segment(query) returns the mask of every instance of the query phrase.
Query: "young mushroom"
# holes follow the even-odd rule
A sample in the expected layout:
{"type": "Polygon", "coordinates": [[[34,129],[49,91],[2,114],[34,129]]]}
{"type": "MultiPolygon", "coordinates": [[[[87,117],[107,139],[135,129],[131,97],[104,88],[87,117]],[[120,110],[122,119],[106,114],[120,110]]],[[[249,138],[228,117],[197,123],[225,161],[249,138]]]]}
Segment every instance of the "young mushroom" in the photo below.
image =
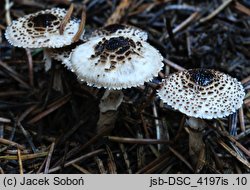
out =
{"type": "Polygon", "coordinates": [[[80,20],[78,19],[71,19],[66,25],[62,34],[61,35],[59,30],[61,23],[65,16],[67,11],[65,9],[57,8],[51,8],[53,9],[44,10],[18,18],[17,20],[13,21],[11,25],[7,27],[5,34],[7,40],[14,46],[26,48],[57,48],[65,46],[71,44],[73,39],[77,32],[79,28],[80,20]]]}
{"type": "Polygon", "coordinates": [[[190,133],[195,133],[192,135],[197,137],[197,139],[190,139],[189,143],[191,144],[190,151],[190,155],[199,154],[200,149],[203,143],[202,139],[201,130],[205,127],[204,123],[200,118],[205,119],[222,118],[227,116],[233,113],[242,106],[245,93],[243,87],[240,82],[228,75],[215,70],[207,69],[192,69],[175,73],[168,76],[163,80],[161,88],[158,92],[158,96],[166,103],[176,109],[190,117],[187,122],[191,128],[190,133]],[[192,141],[196,140],[201,142],[196,144],[198,146],[192,146],[192,141]]]}

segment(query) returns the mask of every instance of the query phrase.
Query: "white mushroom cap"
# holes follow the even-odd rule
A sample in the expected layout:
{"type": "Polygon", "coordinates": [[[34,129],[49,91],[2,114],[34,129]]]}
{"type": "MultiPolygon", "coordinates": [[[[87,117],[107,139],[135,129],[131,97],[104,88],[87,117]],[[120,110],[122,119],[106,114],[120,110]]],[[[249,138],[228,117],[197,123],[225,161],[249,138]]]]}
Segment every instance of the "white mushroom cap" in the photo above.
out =
{"type": "Polygon", "coordinates": [[[155,75],[156,77],[163,66],[163,58],[159,52],[159,51],[146,42],[142,41],[138,38],[132,38],[120,36],[115,37],[113,36],[108,36],[104,38],[97,37],[77,47],[73,52],[71,58],[72,66],[78,77],[81,81],[86,81],[88,85],[93,85],[98,88],[103,87],[110,89],[119,89],[142,85],[146,82],[151,80],[155,75]]]}
{"type": "Polygon", "coordinates": [[[162,88],[158,92],[158,94],[163,101],[174,108],[189,116],[197,118],[206,118],[204,119],[221,118],[227,116],[233,113],[241,107],[245,93],[243,87],[240,82],[226,74],[222,73],[218,71],[207,69],[192,69],[175,73],[168,76],[162,83],[162,88]]]}
{"type": "Polygon", "coordinates": [[[18,47],[29,48],[34,48],[49,47],[56,48],[71,44],[73,38],[77,32],[79,26],[80,20],[75,19],[71,19],[66,25],[64,31],[62,35],[59,34],[59,30],[60,24],[66,14],[66,10],[59,8],[54,8],[45,10],[30,14],[13,21],[11,25],[7,27],[5,34],[7,40],[13,45],[18,47]]]}
{"type": "Polygon", "coordinates": [[[135,38],[135,37],[139,38],[144,41],[145,41],[148,39],[148,35],[146,31],[144,31],[141,29],[134,26],[127,25],[121,24],[112,24],[98,29],[93,32],[90,37],[97,37],[114,36],[118,36],[131,37],[135,38]]]}

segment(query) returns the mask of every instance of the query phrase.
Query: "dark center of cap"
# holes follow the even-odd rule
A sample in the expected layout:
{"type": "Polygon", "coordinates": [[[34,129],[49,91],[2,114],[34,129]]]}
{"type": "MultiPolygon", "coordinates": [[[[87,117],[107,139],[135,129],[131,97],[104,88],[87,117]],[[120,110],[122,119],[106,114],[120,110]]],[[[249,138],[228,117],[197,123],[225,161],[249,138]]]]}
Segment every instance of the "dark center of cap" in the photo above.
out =
{"type": "Polygon", "coordinates": [[[40,14],[36,16],[31,18],[30,21],[31,22],[33,23],[33,27],[36,28],[44,28],[53,26],[53,21],[57,20],[58,19],[55,15],[51,14],[40,14]]]}
{"type": "Polygon", "coordinates": [[[204,86],[210,85],[213,81],[214,77],[213,73],[209,70],[203,69],[193,69],[188,71],[191,77],[191,80],[197,84],[197,85],[204,86]]]}
{"type": "Polygon", "coordinates": [[[104,43],[105,50],[106,49],[110,51],[113,51],[118,49],[119,48],[129,46],[129,42],[127,38],[126,40],[124,37],[113,37],[111,38],[104,43]]]}
{"type": "Polygon", "coordinates": [[[125,26],[124,25],[116,24],[113,24],[109,25],[105,27],[104,26],[104,30],[105,30],[111,33],[115,33],[117,30],[121,29],[125,29],[125,26]]]}
{"type": "Polygon", "coordinates": [[[136,47],[135,43],[132,39],[126,38],[119,36],[121,37],[113,37],[109,39],[108,40],[104,38],[94,47],[95,51],[95,54],[98,55],[103,54],[101,53],[106,52],[106,54],[115,53],[115,54],[120,55],[126,53],[131,47],[134,48],[136,47]]]}

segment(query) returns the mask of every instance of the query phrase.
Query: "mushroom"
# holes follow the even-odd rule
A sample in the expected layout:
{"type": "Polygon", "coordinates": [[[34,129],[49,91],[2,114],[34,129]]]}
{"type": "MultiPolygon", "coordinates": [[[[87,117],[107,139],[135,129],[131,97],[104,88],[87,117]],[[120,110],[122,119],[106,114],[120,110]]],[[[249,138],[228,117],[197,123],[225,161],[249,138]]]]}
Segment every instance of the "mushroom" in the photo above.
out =
{"type": "Polygon", "coordinates": [[[89,39],[89,41],[77,47],[71,55],[71,61],[72,67],[79,79],[79,80],[87,82],[87,84],[99,88],[103,87],[107,89],[103,98],[99,106],[101,111],[98,123],[98,132],[105,130],[107,126],[103,121],[104,115],[107,113],[103,113],[102,110],[112,110],[111,113],[115,112],[121,103],[123,98],[123,92],[120,90],[141,85],[148,81],[152,80],[155,75],[156,77],[163,66],[163,58],[158,50],[157,50],[145,41],[147,38],[147,33],[139,29],[137,29],[123,25],[113,24],[114,25],[109,25],[93,33],[89,39]]]}
{"type": "Polygon", "coordinates": [[[175,73],[168,76],[162,82],[161,88],[158,92],[158,96],[166,103],[176,109],[190,117],[187,122],[191,128],[190,133],[193,133],[193,136],[197,137],[197,139],[189,139],[190,151],[190,155],[199,154],[203,145],[202,136],[201,132],[205,126],[203,119],[223,118],[233,113],[242,106],[245,93],[243,87],[240,82],[228,75],[211,69],[191,69],[175,73]],[[195,147],[193,144],[194,140],[201,143],[197,143],[195,147]]]}
{"type": "Polygon", "coordinates": [[[93,85],[98,88],[103,87],[109,89],[115,89],[117,90],[142,85],[146,82],[152,80],[155,75],[156,77],[163,66],[163,58],[159,52],[159,51],[146,42],[137,37],[110,35],[112,36],[100,37],[94,37],[90,40],[74,49],[71,58],[72,67],[80,80],[82,81],[86,81],[88,85],[93,85]]]}
{"type": "Polygon", "coordinates": [[[158,94],[163,101],[174,108],[191,117],[208,119],[217,118],[221,118],[229,115],[233,113],[241,107],[245,95],[244,90],[240,82],[226,74],[222,73],[218,71],[207,69],[192,69],[179,72],[173,74],[168,76],[162,83],[162,88],[158,92],[158,94]]]}
{"type": "Polygon", "coordinates": [[[58,48],[67,45],[71,44],[73,38],[77,33],[79,28],[80,20],[76,19],[71,19],[66,25],[62,34],[59,33],[60,25],[65,16],[67,11],[65,9],[57,8],[51,8],[53,9],[44,10],[18,18],[17,20],[13,21],[11,25],[7,27],[5,34],[7,40],[13,45],[18,47],[29,48],[42,48],[46,47],[51,48],[58,48]]]}

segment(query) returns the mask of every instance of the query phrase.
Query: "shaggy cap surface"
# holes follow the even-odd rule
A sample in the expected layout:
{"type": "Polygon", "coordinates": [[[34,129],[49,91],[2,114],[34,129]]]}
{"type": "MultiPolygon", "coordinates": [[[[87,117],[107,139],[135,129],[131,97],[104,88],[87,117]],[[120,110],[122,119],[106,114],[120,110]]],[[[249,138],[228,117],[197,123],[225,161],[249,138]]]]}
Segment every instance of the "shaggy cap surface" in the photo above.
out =
{"type": "Polygon", "coordinates": [[[21,17],[14,21],[13,21],[11,25],[7,27],[5,34],[7,40],[14,46],[26,48],[41,48],[45,47],[52,48],[58,48],[67,45],[71,44],[73,38],[77,32],[79,27],[80,20],[75,19],[71,19],[66,25],[65,29],[62,35],[59,34],[59,30],[61,21],[62,21],[66,14],[66,10],[59,8],[54,8],[50,9],[41,11],[21,17]]]}
{"type": "Polygon", "coordinates": [[[126,36],[108,36],[104,37],[94,37],[89,41],[77,47],[72,53],[71,58],[72,67],[80,80],[87,82],[88,85],[92,85],[99,88],[102,87],[110,89],[117,89],[128,88],[141,85],[157,76],[163,65],[163,58],[159,52],[159,51],[146,42],[136,37],[135,38],[126,36]]]}
{"type": "Polygon", "coordinates": [[[215,70],[205,69],[192,69],[175,73],[168,76],[162,83],[162,88],[158,92],[159,97],[166,103],[171,106],[175,109],[180,111],[185,114],[192,117],[209,119],[216,118],[221,118],[229,115],[233,113],[240,108],[243,103],[243,99],[245,94],[242,84],[235,79],[228,75],[215,70]]]}

